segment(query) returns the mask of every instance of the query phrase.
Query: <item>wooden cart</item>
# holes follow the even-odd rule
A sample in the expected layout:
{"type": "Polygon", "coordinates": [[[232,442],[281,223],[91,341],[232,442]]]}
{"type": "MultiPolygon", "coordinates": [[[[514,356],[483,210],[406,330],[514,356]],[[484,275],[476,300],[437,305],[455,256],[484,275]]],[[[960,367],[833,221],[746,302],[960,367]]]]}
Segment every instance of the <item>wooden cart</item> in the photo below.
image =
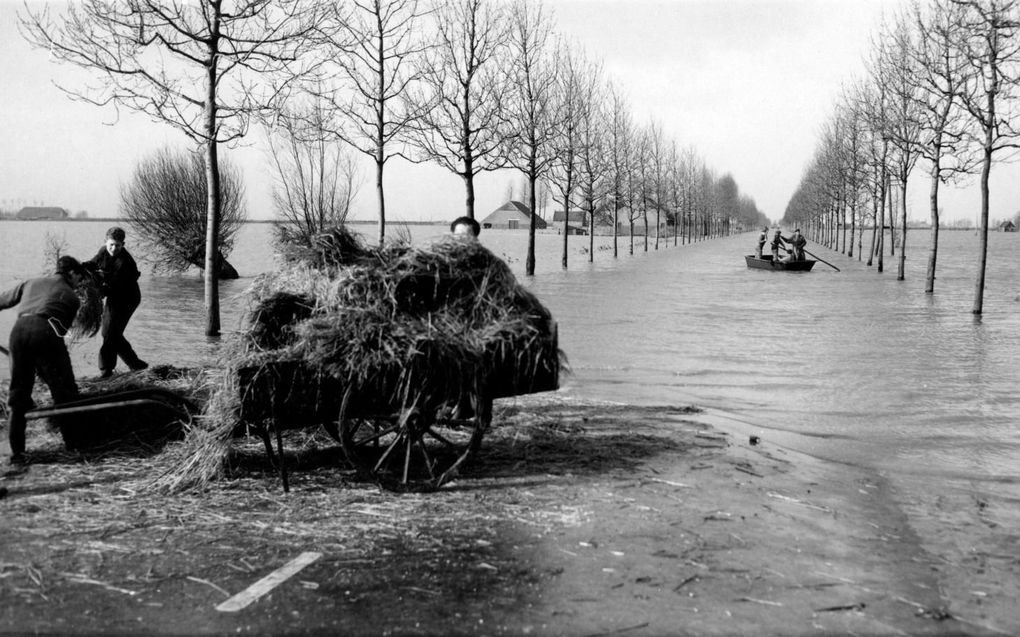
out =
{"type": "Polygon", "coordinates": [[[276,436],[282,478],[287,489],[287,478],[283,464],[281,430],[320,425],[340,444],[349,462],[364,476],[393,491],[431,491],[451,480],[478,449],[492,418],[493,399],[553,390],[559,387],[560,359],[555,323],[546,338],[530,344],[543,352],[535,369],[519,369],[513,356],[493,352],[488,371],[455,395],[425,397],[411,385],[395,390],[356,393],[318,371],[309,368],[297,361],[285,361],[238,370],[240,406],[238,434],[255,433],[263,439],[269,454],[273,456],[271,437],[276,436]],[[269,406],[262,398],[272,397],[269,406]]]}

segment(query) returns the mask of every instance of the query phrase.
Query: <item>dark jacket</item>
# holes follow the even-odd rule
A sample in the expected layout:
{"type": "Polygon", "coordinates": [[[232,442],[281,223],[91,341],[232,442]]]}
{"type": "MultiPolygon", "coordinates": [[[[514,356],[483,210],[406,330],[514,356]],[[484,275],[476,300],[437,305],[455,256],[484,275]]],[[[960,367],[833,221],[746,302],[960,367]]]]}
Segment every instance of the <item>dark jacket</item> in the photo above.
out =
{"type": "Polygon", "coordinates": [[[140,301],[140,292],[138,281],[140,274],[135,261],[126,249],[122,249],[116,256],[111,256],[104,246],[88,263],[94,265],[102,274],[102,292],[109,302],[137,305],[140,301]]]}
{"type": "Polygon", "coordinates": [[[0,295],[0,311],[17,306],[20,314],[31,314],[56,319],[65,329],[71,325],[80,306],[79,298],[69,283],[59,274],[50,276],[30,279],[21,283],[0,295]]]}

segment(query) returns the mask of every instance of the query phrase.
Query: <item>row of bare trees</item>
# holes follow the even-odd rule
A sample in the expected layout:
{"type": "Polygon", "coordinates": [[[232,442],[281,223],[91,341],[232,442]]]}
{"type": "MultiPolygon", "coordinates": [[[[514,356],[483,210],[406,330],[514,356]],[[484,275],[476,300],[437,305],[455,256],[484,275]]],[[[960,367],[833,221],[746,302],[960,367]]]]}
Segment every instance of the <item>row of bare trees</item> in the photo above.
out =
{"type": "MultiPolygon", "coordinates": [[[[551,14],[535,0],[348,0],[204,0],[180,3],[163,0],[81,0],[57,15],[27,5],[21,17],[22,34],[57,60],[88,70],[97,82],[64,88],[72,98],[142,113],[182,130],[204,153],[208,200],[205,249],[206,334],[220,332],[216,260],[223,216],[219,148],[245,136],[254,122],[265,124],[276,170],[275,205],[285,218],[310,232],[346,214],[354,190],[353,171],[340,146],[368,155],[374,163],[380,242],[386,238],[385,166],[393,158],[438,164],[463,179],[466,215],[475,217],[475,178],[482,172],[514,168],[528,179],[529,209],[536,212],[539,181],[549,183],[555,204],[567,214],[581,207],[592,232],[599,212],[611,211],[614,236],[621,217],[629,226],[633,254],[635,222],[654,229],[654,248],[659,248],[661,227],[670,228],[674,243],[726,233],[734,222],[746,227],[766,221],[752,199],[740,193],[731,175],[717,176],[691,148],[683,149],[667,138],[660,123],[638,124],[621,88],[605,77],[601,65],[556,32],[551,14]]],[[[529,235],[526,272],[535,273],[534,220],[529,235]]],[[[562,265],[567,266],[567,235],[564,231],[562,265]]]]}
{"type": "MultiPolygon", "coordinates": [[[[692,150],[682,155],[668,145],[660,126],[653,123],[646,130],[634,125],[622,93],[604,77],[601,66],[556,32],[551,14],[537,1],[452,0],[429,6],[416,0],[359,1],[348,4],[346,13],[332,12],[335,27],[322,29],[332,35],[318,44],[327,51],[312,75],[291,87],[290,97],[314,114],[326,109],[328,126],[309,126],[308,130],[340,140],[374,158],[380,242],[386,237],[385,164],[393,157],[439,165],[461,178],[465,189],[465,215],[475,218],[475,179],[480,173],[506,169],[519,171],[527,181],[528,209],[538,211],[540,183],[548,184],[556,204],[564,211],[583,207],[589,227],[612,199],[631,216],[641,214],[648,228],[648,211],[674,219],[677,207],[687,201],[688,232],[703,224],[702,237],[746,213],[750,224],[762,220],[753,201],[745,196],[732,211],[713,208],[705,189],[716,184],[692,150]],[[616,164],[611,163],[608,139],[616,140],[616,164]],[[693,178],[691,185],[668,184],[693,178]]],[[[533,213],[526,259],[526,272],[533,275],[535,266],[533,213]]],[[[568,234],[564,232],[561,264],[567,268],[568,234]]]]}
{"type": "Polygon", "coordinates": [[[867,264],[883,269],[885,228],[891,228],[890,256],[897,256],[897,280],[904,280],[907,239],[907,184],[920,159],[928,180],[931,238],[924,291],[934,294],[940,222],[939,187],[978,175],[980,190],[979,264],[972,312],[982,314],[989,225],[989,174],[994,162],[1010,157],[1020,141],[1020,0],[913,0],[882,26],[874,39],[864,77],[848,82],[821,133],[816,152],[786,210],[785,220],[810,228],[816,239],[853,257],[856,239],[858,260],[863,258],[867,234],[867,264]]]}

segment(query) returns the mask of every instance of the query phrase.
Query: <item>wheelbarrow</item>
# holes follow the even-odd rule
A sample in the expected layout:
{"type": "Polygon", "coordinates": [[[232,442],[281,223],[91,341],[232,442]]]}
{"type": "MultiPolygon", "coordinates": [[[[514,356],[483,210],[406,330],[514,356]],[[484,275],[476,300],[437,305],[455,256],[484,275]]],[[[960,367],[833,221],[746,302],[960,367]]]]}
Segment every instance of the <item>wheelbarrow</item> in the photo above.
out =
{"type": "Polygon", "coordinates": [[[157,387],[147,387],[121,391],[83,395],[77,400],[28,411],[25,419],[33,420],[46,418],[59,429],[68,450],[99,450],[125,446],[152,446],[183,437],[185,429],[198,409],[195,404],[172,391],[157,387]]]}

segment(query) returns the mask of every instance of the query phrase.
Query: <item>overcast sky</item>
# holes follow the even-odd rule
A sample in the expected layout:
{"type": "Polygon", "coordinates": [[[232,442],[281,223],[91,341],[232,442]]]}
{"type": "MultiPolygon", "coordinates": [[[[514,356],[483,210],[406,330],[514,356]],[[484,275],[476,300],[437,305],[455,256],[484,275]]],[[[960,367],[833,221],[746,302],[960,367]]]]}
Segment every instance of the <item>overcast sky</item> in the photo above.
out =
{"type": "MultiPolygon", "coordinates": [[[[693,146],[717,173],[732,173],[742,193],[752,197],[767,216],[778,221],[816,147],[818,129],[829,115],[843,83],[860,71],[877,24],[900,3],[887,0],[556,0],[545,3],[553,10],[559,32],[574,39],[590,56],[602,59],[607,73],[625,88],[638,121],[658,120],[667,136],[683,147],[693,146]]],[[[90,216],[116,216],[119,184],[127,180],[138,161],[162,145],[187,145],[183,134],[135,114],[73,102],[53,85],[55,80],[73,86],[86,80],[79,72],[51,63],[46,52],[29,48],[17,31],[16,18],[22,2],[0,0],[0,79],[4,84],[0,108],[0,208],[41,204],[88,211],[90,216]]],[[[463,183],[453,174],[434,167],[411,166],[394,159],[387,167],[388,216],[392,219],[448,219],[463,213],[463,183]]],[[[249,147],[229,153],[244,167],[251,217],[272,218],[267,188],[270,178],[258,138],[253,136],[249,147]]],[[[993,171],[992,218],[1009,218],[1020,208],[1015,165],[993,171]]],[[[508,184],[520,182],[514,174],[502,172],[479,178],[476,213],[482,217],[505,201],[508,184]]],[[[974,186],[945,192],[945,217],[974,219],[980,201],[974,186]]],[[[926,177],[917,169],[909,202],[911,218],[926,219],[926,177]]],[[[367,165],[355,216],[372,219],[375,205],[371,170],[367,165]]]]}

